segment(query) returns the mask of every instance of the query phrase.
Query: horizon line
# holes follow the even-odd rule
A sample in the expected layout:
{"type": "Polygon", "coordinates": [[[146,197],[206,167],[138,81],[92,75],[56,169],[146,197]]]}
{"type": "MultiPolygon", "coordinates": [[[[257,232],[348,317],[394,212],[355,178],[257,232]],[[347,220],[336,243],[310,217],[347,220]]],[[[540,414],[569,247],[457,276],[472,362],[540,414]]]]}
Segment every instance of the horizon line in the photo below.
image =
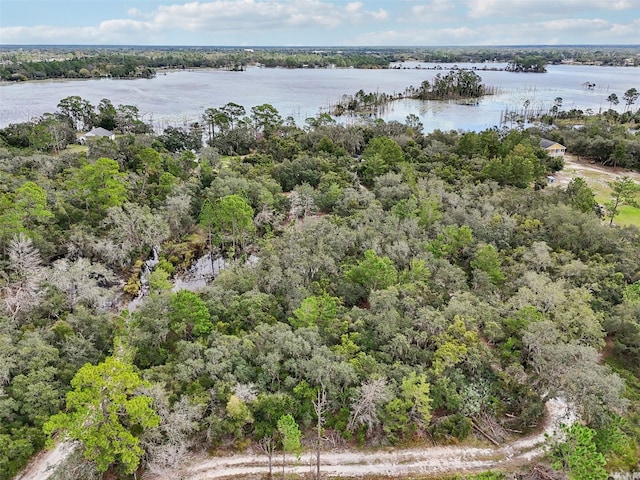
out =
{"type": "Polygon", "coordinates": [[[395,49],[408,48],[529,48],[534,47],[538,48],[589,47],[615,47],[640,48],[640,43],[636,44],[594,44],[585,43],[565,44],[519,44],[453,45],[322,45],[304,44],[260,45],[207,45],[185,44],[88,44],[62,43],[58,44],[40,43],[28,44],[0,43],[0,48],[18,47],[22,48],[29,47],[86,47],[97,48],[101,47],[118,48],[126,47],[147,48],[223,48],[227,49],[232,48],[330,48],[355,49],[368,48],[391,48],[395,49]]]}

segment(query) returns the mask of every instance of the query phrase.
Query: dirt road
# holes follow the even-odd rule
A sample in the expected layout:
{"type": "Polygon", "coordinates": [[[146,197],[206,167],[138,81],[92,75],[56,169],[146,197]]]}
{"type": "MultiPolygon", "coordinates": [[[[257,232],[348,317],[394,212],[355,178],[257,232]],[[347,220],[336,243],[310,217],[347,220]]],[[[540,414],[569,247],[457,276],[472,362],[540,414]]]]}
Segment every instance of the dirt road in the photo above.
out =
{"type": "Polygon", "coordinates": [[[583,160],[579,160],[576,156],[567,154],[564,158],[565,167],[562,170],[554,174],[554,183],[550,185],[566,186],[574,177],[580,177],[584,179],[591,188],[596,190],[600,187],[606,187],[607,182],[616,180],[624,176],[628,176],[640,183],[640,173],[638,172],[618,167],[609,167],[583,160]]]}
{"type": "MultiPolygon", "coordinates": [[[[561,423],[570,424],[575,421],[575,415],[566,402],[557,399],[547,401],[545,421],[540,432],[515,440],[499,447],[487,447],[453,446],[416,449],[381,450],[369,452],[357,451],[327,451],[322,453],[321,471],[325,476],[358,477],[369,475],[385,475],[397,477],[414,474],[454,473],[481,471],[496,468],[505,468],[527,463],[544,454],[545,435],[555,435],[561,423]]],[[[246,454],[221,457],[194,456],[176,469],[155,473],[147,473],[142,477],[146,480],[168,480],[261,479],[268,471],[268,461],[265,455],[246,454]]],[[[35,457],[25,470],[17,476],[15,480],[47,480],[58,464],[65,459],[71,449],[69,443],[61,443],[55,449],[44,452],[35,457]]],[[[286,458],[286,473],[306,474],[315,471],[315,460],[312,452],[306,452],[299,461],[291,455],[286,458]]],[[[281,470],[281,456],[275,455],[273,473],[281,470]]]]}
{"type": "MultiPolygon", "coordinates": [[[[527,463],[544,454],[545,434],[554,435],[561,423],[570,424],[575,421],[575,416],[567,404],[562,400],[554,399],[547,402],[546,409],[546,418],[543,428],[540,432],[519,439],[499,447],[484,447],[454,446],[396,450],[381,450],[373,452],[348,451],[334,452],[323,452],[321,471],[326,476],[357,477],[374,474],[378,475],[401,476],[413,474],[470,472],[514,466],[527,463]]],[[[196,456],[190,459],[181,467],[172,471],[145,475],[145,480],[206,480],[240,478],[245,479],[262,478],[268,471],[267,456],[250,454],[221,457],[196,456]]],[[[303,455],[298,462],[293,456],[287,456],[285,472],[303,474],[316,471],[313,454],[309,452],[303,455]]],[[[281,470],[281,458],[276,455],[274,459],[274,473],[281,470]]]]}

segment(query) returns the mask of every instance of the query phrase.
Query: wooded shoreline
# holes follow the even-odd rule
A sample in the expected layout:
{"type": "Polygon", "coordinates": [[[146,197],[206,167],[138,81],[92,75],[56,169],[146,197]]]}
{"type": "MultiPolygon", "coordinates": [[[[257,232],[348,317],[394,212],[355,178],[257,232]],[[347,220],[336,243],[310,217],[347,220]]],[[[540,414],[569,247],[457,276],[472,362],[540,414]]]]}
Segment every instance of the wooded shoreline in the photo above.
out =
{"type": "Polygon", "coordinates": [[[543,71],[546,64],[572,63],[585,65],[640,66],[639,50],[634,47],[457,47],[427,48],[423,47],[373,48],[338,47],[324,48],[310,47],[290,48],[280,47],[228,48],[204,47],[96,47],[86,46],[64,47],[23,46],[19,47],[4,46],[0,50],[0,81],[21,81],[57,78],[75,79],[108,77],[113,78],[151,78],[163,69],[220,68],[231,70],[241,70],[250,66],[293,68],[391,68],[394,63],[410,61],[434,63],[509,63],[507,70],[522,72],[531,71],[538,72],[543,71]]]}

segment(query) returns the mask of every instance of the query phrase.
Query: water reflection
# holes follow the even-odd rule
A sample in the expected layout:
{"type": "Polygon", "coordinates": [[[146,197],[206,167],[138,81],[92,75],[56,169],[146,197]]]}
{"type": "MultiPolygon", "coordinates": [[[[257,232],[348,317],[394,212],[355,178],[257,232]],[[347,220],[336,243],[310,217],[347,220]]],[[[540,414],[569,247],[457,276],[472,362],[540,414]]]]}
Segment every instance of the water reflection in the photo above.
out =
{"type": "MultiPolygon", "coordinates": [[[[345,94],[353,94],[357,91],[397,93],[412,85],[418,87],[423,80],[431,80],[439,71],[410,68],[381,70],[331,69],[280,69],[250,68],[243,72],[212,70],[182,71],[160,74],[152,79],[128,79],[124,80],[98,79],[0,84],[0,127],[30,119],[55,110],[60,99],[76,94],[97,105],[102,98],[110,98],[114,104],[129,104],[138,106],[145,119],[161,129],[169,125],[182,125],[198,120],[206,108],[221,106],[229,102],[241,104],[248,110],[253,106],[270,102],[283,117],[292,116],[300,126],[308,118],[327,110],[345,94]]],[[[631,67],[607,67],[559,65],[549,66],[547,74],[512,73],[501,71],[478,71],[485,85],[499,87],[500,94],[484,97],[476,106],[462,105],[452,102],[442,102],[403,100],[395,102],[384,112],[383,119],[402,121],[411,113],[419,115],[427,132],[436,129],[478,130],[498,125],[504,111],[520,109],[527,100],[531,107],[541,111],[549,111],[557,97],[563,98],[563,109],[579,108],[596,112],[610,107],[605,97],[614,92],[620,97],[630,88],[640,88],[638,69],[631,67]],[[594,84],[593,88],[587,88],[584,84],[594,84]]],[[[454,66],[443,64],[443,72],[454,66]]],[[[625,105],[617,105],[621,112],[625,105]]],[[[474,64],[458,64],[468,67],[474,64]]]]}

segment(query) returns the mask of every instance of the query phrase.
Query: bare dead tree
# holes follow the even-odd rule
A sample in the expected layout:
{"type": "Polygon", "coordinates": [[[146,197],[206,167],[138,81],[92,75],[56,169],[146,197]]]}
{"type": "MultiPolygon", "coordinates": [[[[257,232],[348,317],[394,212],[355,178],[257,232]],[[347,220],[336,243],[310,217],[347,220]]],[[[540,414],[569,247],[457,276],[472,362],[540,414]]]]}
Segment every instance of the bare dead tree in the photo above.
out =
{"type": "Polygon", "coordinates": [[[326,389],[323,384],[317,392],[317,398],[313,401],[314,411],[317,417],[316,457],[316,480],[320,480],[321,449],[322,435],[322,428],[325,422],[325,417],[327,401],[326,389]]]}
{"type": "Polygon", "coordinates": [[[389,393],[387,387],[387,382],[385,378],[380,378],[363,383],[358,389],[352,403],[352,407],[351,417],[348,426],[349,431],[354,431],[359,425],[366,425],[369,431],[379,424],[377,409],[378,405],[389,400],[389,393]]]}
{"type": "Polygon", "coordinates": [[[273,455],[275,451],[276,445],[275,438],[271,435],[262,438],[259,442],[260,449],[267,455],[268,459],[268,467],[269,469],[268,478],[272,478],[272,465],[273,455]]]}
{"type": "Polygon", "coordinates": [[[2,289],[2,296],[7,313],[14,319],[22,312],[26,312],[39,305],[43,295],[41,288],[43,269],[40,253],[33,244],[31,239],[20,233],[11,240],[8,249],[9,264],[7,269],[13,272],[8,278],[7,282],[2,289]]]}
{"type": "Polygon", "coordinates": [[[143,446],[147,453],[147,469],[153,473],[165,472],[174,468],[182,461],[193,446],[195,441],[195,434],[201,421],[204,409],[202,405],[192,403],[186,396],[181,396],[172,406],[168,394],[161,386],[156,384],[142,391],[153,399],[154,407],[160,416],[161,421],[159,426],[146,432],[142,439],[143,446]]]}

